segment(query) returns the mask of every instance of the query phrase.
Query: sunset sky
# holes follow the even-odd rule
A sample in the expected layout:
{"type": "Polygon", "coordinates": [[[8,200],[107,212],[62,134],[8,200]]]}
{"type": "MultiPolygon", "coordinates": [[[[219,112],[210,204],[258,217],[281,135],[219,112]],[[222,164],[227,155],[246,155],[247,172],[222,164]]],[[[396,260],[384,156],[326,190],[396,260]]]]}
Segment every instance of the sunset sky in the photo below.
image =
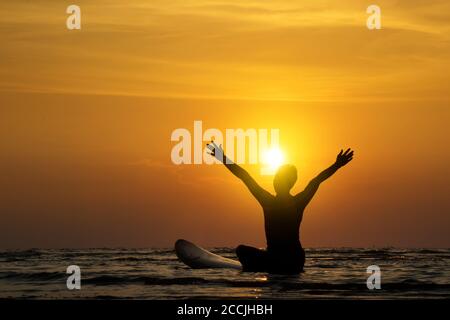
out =
{"type": "MultiPolygon", "coordinates": [[[[0,248],[61,247],[169,247],[180,237],[207,246],[264,245],[262,210],[244,186],[220,165],[174,165],[170,160],[172,130],[179,128],[193,129],[193,121],[202,120],[204,128],[278,128],[286,161],[297,166],[300,178],[293,191],[300,192],[309,180],[332,163],[341,148],[353,147],[356,159],[323,184],[305,212],[300,236],[304,247],[376,246],[423,247],[450,247],[450,1],[377,1],[382,15],[382,30],[367,30],[367,7],[372,1],[257,1],[205,0],[57,1],[19,1],[1,2],[0,9],[0,248]],[[73,2],[81,7],[82,30],[66,29],[66,7],[73,2]]],[[[258,165],[245,165],[259,183],[272,192],[271,176],[261,176],[258,165]]]]}

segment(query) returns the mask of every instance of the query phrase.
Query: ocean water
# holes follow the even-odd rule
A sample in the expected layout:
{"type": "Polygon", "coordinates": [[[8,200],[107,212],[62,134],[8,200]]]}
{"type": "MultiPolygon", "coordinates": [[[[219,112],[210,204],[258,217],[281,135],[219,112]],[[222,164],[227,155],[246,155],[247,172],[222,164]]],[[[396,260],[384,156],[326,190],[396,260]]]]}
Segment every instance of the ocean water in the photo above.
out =
{"type": "MultiPolygon", "coordinates": [[[[43,299],[223,299],[234,298],[261,299],[405,299],[450,298],[450,249],[380,249],[324,248],[320,249],[306,249],[307,260],[304,273],[294,276],[276,276],[263,273],[244,273],[236,270],[220,269],[192,270],[178,260],[173,250],[165,249],[91,249],[75,250],[71,249],[53,250],[0,251],[0,298],[43,299]],[[66,268],[70,265],[78,265],[81,269],[81,290],[68,290],[66,284],[67,277],[66,268]],[[381,270],[381,290],[369,290],[365,284],[369,274],[365,271],[369,265],[378,265],[381,270]]],[[[213,248],[211,251],[230,258],[236,258],[233,248],[213,248]]]]}

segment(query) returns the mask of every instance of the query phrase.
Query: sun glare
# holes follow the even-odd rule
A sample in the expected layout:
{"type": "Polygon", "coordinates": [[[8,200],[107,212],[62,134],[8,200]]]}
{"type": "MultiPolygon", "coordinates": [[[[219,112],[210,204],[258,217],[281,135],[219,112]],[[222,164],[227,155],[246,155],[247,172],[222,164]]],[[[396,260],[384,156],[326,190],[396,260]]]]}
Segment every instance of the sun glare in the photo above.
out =
{"type": "Polygon", "coordinates": [[[278,148],[271,148],[264,152],[262,158],[264,166],[265,164],[264,173],[266,175],[274,175],[277,170],[284,162],[284,155],[282,151],[278,148]]]}

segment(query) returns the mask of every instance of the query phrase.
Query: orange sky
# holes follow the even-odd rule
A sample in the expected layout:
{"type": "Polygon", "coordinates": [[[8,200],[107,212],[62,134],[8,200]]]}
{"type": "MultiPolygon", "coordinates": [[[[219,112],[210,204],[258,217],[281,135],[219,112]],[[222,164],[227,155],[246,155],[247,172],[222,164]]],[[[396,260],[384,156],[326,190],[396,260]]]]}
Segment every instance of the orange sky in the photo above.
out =
{"type": "MultiPolygon", "coordinates": [[[[340,148],[352,146],[356,153],[355,160],[323,185],[305,212],[301,239],[304,246],[371,246],[450,247],[450,175],[449,120],[450,4],[446,1],[377,1],[382,11],[382,30],[370,31],[365,26],[367,2],[362,1],[263,1],[198,1],[97,1],[78,1],[82,11],[82,30],[69,32],[65,26],[65,4],[52,1],[17,1],[1,4],[0,91],[0,248],[27,247],[171,246],[180,236],[205,246],[246,244],[264,246],[262,214],[249,192],[221,166],[174,166],[170,160],[172,130],[184,127],[192,130],[193,120],[202,120],[205,128],[279,128],[282,146],[288,161],[299,168],[298,192],[316,174],[332,163],[340,148]]],[[[259,167],[247,165],[247,169],[272,192],[270,177],[259,175],[259,167]]]]}

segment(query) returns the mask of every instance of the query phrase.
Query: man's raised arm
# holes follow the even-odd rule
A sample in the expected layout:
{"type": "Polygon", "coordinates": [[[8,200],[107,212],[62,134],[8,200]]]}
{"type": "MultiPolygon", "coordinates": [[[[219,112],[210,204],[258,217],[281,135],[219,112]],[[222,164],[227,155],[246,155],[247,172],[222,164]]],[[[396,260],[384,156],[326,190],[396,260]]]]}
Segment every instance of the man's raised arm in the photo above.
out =
{"type": "Polygon", "coordinates": [[[320,174],[310,181],[306,188],[303,191],[296,195],[296,198],[300,201],[306,201],[307,204],[312,198],[318,189],[321,183],[330,177],[340,168],[345,165],[353,159],[354,152],[349,148],[344,152],[343,150],[337,155],[336,162],[328,168],[321,172],[320,174]]]}
{"type": "Polygon", "coordinates": [[[226,168],[230,171],[237,177],[243,181],[252,194],[261,204],[267,201],[272,195],[261,187],[250,175],[247,171],[240,166],[234,163],[228,158],[226,156],[221,146],[219,146],[212,141],[211,143],[207,144],[207,146],[211,152],[210,154],[216,158],[224,164],[226,168]]]}

